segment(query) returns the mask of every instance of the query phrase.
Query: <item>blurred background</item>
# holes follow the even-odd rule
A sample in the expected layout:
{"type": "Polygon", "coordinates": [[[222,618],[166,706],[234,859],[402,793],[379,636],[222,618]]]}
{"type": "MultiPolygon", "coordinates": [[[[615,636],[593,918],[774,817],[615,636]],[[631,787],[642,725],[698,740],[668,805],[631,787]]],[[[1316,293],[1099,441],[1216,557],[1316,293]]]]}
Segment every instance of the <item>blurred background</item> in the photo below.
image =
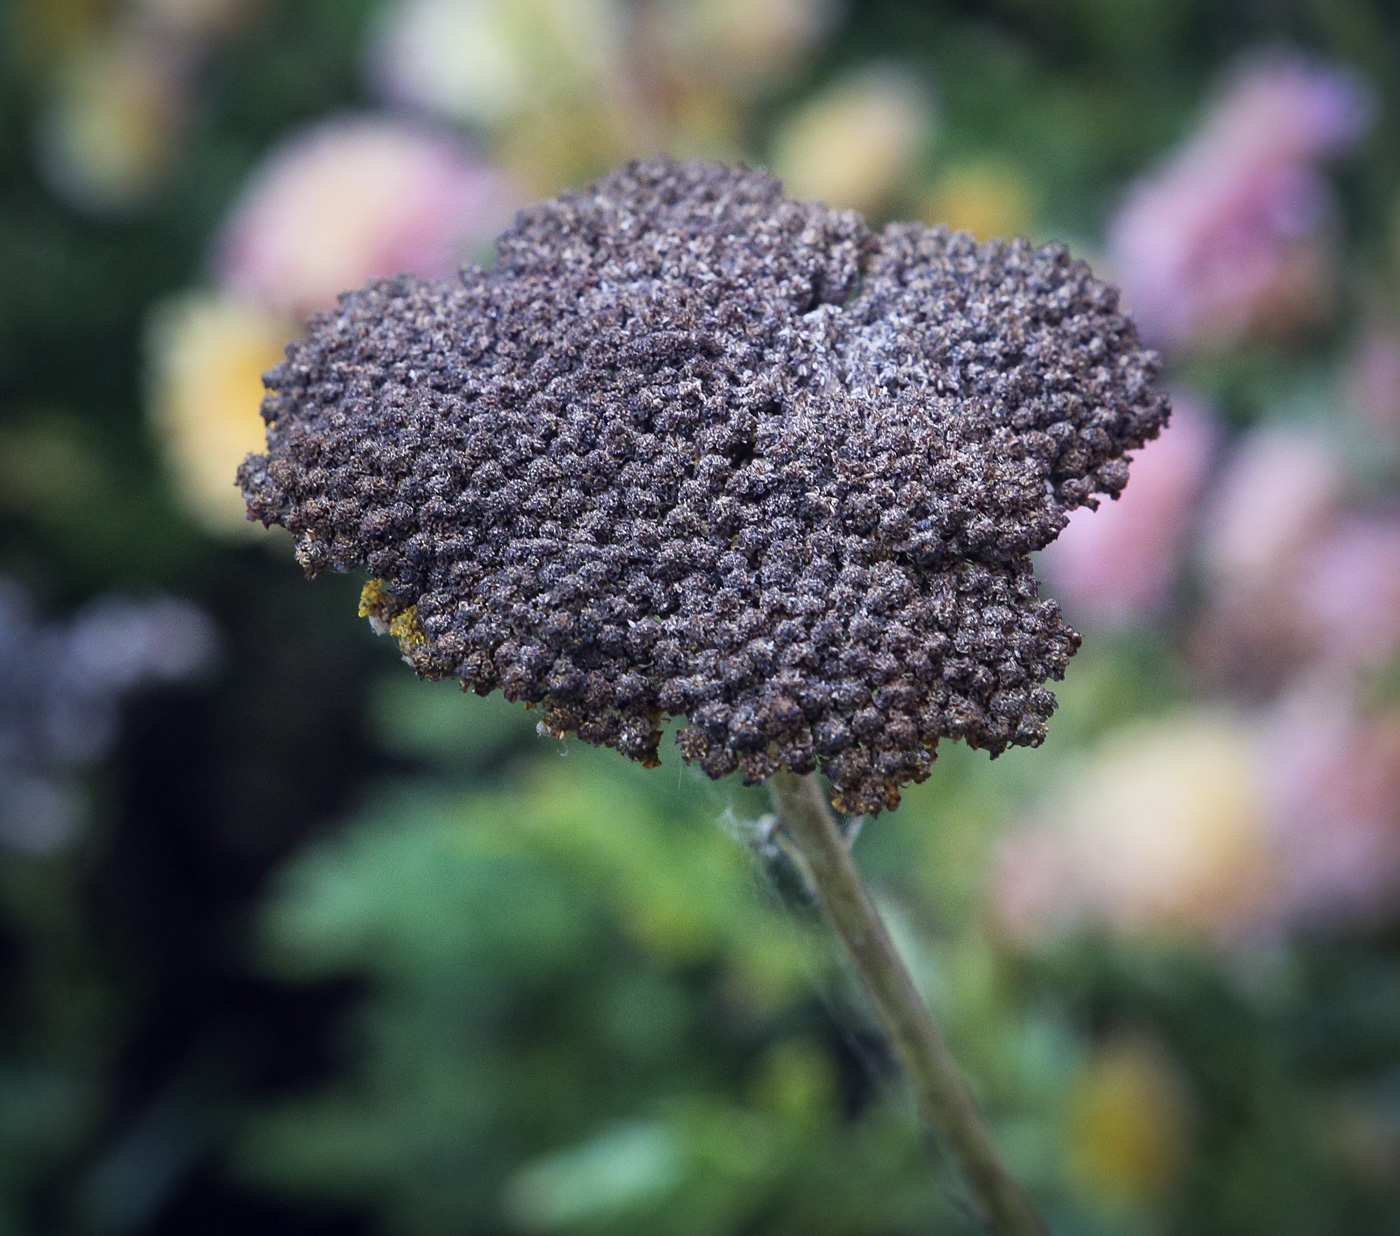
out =
{"type": "Polygon", "coordinates": [[[1084,636],[1045,747],[996,760],[946,746],[930,781],[864,830],[857,853],[1012,1162],[1062,1235],[1400,1233],[1400,11],[1373,0],[5,0],[0,28],[0,1236],[40,1233],[619,1233],[887,1235],[971,1230],[812,914],[755,862],[764,796],[668,762],[650,774],[609,753],[539,739],[524,711],[416,680],[355,613],[359,579],[302,580],[287,539],[245,524],[232,470],[261,440],[258,375],[338,291],[401,269],[437,277],[476,259],[517,206],[655,150],[766,163],[801,197],[993,235],[1065,240],[1121,285],[1176,394],[1172,427],[1141,453],[1122,501],[1077,515],[1040,570],[1084,636]]]}

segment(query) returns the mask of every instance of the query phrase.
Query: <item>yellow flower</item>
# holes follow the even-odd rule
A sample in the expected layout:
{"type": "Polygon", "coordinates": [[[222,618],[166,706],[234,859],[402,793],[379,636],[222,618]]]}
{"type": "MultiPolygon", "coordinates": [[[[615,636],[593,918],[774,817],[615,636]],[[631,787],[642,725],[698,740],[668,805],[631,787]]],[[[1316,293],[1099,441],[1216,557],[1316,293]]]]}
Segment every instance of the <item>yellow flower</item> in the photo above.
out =
{"type": "Polygon", "coordinates": [[[923,222],[930,224],[945,224],[952,229],[970,232],[980,240],[1015,237],[1025,234],[1031,224],[1032,210],[1025,178],[1013,167],[992,161],[983,161],[950,169],[942,175],[923,197],[918,214],[923,222]]]}
{"type": "Polygon", "coordinates": [[[149,330],[149,410],[183,507],[208,531],[221,535],[257,527],[247,522],[243,500],[233,478],[245,455],[264,446],[264,425],[259,412],[263,391],[261,374],[282,360],[285,342],[297,332],[296,324],[255,306],[208,293],[189,293],[161,304],[154,313],[149,330]]]}
{"type": "Polygon", "coordinates": [[[1067,1174],[1087,1194],[1107,1206],[1141,1205],[1160,1199],[1177,1182],[1189,1145],[1189,1105],[1185,1083],[1176,1064],[1158,1040],[1142,1035],[1121,1033],[1097,1047],[1071,1095],[1064,1142],[1067,1174]]]}
{"type": "Polygon", "coordinates": [[[1279,914],[1282,871],[1260,774],[1256,741],[1237,718],[1198,711],[1136,725],[1118,731],[1073,773],[1041,823],[1010,838],[1003,852],[996,890],[999,916],[1012,935],[1027,941],[1043,939],[1053,928],[1085,923],[1107,927],[1113,934],[1227,942],[1270,930],[1279,914]]]}
{"type": "Polygon", "coordinates": [[[168,49],[155,40],[125,34],[72,53],[55,78],[54,93],[39,118],[38,136],[41,168],[52,187],[76,206],[101,213],[127,211],[147,201],[161,186],[176,157],[189,110],[188,84],[172,62],[168,49]]]}
{"type": "Polygon", "coordinates": [[[870,69],[841,81],[805,105],[779,129],[772,151],[771,165],[791,196],[878,215],[906,187],[930,137],[933,119],[933,104],[920,83],[904,70],[886,66],[870,69]]]}
{"type": "Polygon", "coordinates": [[[14,38],[14,45],[28,63],[48,68],[74,48],[88,43],[98,35],[105,21],[110,0],[14,0],[11,6],[9,26],[14,38]]]}

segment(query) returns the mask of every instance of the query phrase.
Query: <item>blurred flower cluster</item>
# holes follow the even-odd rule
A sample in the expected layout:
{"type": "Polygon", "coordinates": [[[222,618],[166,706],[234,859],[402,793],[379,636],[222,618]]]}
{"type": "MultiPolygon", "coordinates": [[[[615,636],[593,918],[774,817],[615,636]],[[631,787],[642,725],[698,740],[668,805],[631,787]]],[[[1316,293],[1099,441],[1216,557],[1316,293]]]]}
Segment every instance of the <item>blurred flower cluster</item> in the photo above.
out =
{"type": "Polygon", "coordinates": [[[1400,704],[1389,684],[1400,661],[1400,511],[1386,491],[1362,485],[1325,429],[1264,423],[1212,456],[1220,431],[1204,432],[1196,404],[1178,401],[1177,422],[1143,454],[1119,504],[1077,518],[1045,559],[1047,574],[1076,617],[1103,630],[1157,621],[1174,634],[1205,706],[1118,731],[1075,766],[1051,818],[1008,843],[998,896],[1015,934],[1029,940],[1053,918],[1086,916],[1115,930],[1178,931],[1235,939],[1274,935],[1293,926],[1334,927],[1371,923],[1400,909],[1400,704]],[[1181,572],[1192,566],[1191,587],[1183,591],[1181,572]]]}
{"type": "MultiPolygon", "coordinates": [[[[1060,788],[1037,808],[1038,821],[1006,842],[995,882],[997,915],[1013,937],[1028,943],[1076,925],[1139,938],[1192,937],[1236,944],[1275,941],[1291,932],[1355,930],[1390,920],[1400,909],[1400,707],[1390,683],[1400,659],[1400,498],[1370,461],[1394,458],[1394,428],[1386,405],[1393,366],[1384,335],[1371,334],[1354,362],[1301,408],[1232,432],[1200,395],[1180,390],[1170,430],[1141,453],[1122,499],[1096,512],[1080,511],[1044,559],[1047,578],[1074,618],[1093,629],[1170,639],[1197,703],[1120,728],[1068,763],[1060,788]]],[[[1275,340],[1328,319],[1339,277],[1336,207],[1319,162],[1352,149],[1368,127],[1372,92],[1351,70],[1276,53],[1238,66],[1196,132],[1166,166],[1131,190],[1111,229],[1110,248],[1131,307],[1168,355],[1275,340]]]]}
{"type": "Polygon", "coordinates": [[[62,850],[76,838],[87,812],[82,775],[109,755],[118,735],[118,706],[124,696],[146,687],[190,681],[210,667],[217,647],[212,622],[193,604],[172,598],[139,600],[113,595],[99,597],[65,621],[40,622],[24,589],[14,581],[0,576],[0,845],[31,855],[48,855],[62,850]]]}

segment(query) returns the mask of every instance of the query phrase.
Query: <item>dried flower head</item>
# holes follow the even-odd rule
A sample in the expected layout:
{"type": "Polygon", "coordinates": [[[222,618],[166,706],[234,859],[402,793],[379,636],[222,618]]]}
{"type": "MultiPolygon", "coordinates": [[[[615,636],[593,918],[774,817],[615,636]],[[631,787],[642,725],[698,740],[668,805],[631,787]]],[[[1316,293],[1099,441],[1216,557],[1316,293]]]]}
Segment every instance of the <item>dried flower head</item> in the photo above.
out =
{"type": "Polygon", "coordinates": [[[766,172],[655,159],[523,212],[500,240],[494,270],[465,269],[456,281],[382,280],[344,298],[267,378],[268,455],[250,457],[239,474],[252,517],[293,531],[305,570],[369,568],[365,612],[394,631],[415,669],[542,706],[544,726],[655,763],[663,715],[686,717],[679,747],[710,775],[826,771],[845,810],[870,813],[897,803],[900,785],[926,776],[939,738],[960,738],[992,752],[1041,741],[1054,700],[1043,682],[1060,676],[1078,641],[1053,602],[1039,600],[1028,554],[1054,539],[1071,509],[1120,491],[1128,476],[1123,453],[1157,434],[1168,408],[1115,293],[1059,248],[990,242],[906,223],[873,235],[858,215],[789,200],[766,172]]]}

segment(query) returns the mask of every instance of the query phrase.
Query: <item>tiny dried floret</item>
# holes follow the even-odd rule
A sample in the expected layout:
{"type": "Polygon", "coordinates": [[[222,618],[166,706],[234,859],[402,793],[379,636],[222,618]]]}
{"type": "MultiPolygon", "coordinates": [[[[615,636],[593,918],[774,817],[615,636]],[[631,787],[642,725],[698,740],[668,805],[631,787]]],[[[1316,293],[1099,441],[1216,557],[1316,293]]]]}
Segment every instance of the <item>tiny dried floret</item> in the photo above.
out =
{"type": "Polygon", "coordinates": [[[381,280],[343,298],[267,377],[268,454],[250,457],[239,474],[251,517],[292,531],[305,570],[366,568],[373,577],[362,610],[395,635],[417,672],[540,706],[544,726],[655,764],[665,716],[681,717],[680,752],[710,775],[825,771],[844,810],[869,813],[897,804],[901,785],[925,778],[941,737],[992,751],[1040,743],[1055,699],[1044,683],[1060,677],[1079,640],[1038,592],[1028,555],[1055,538],[1073,508],[1119,493],[1128,476],[1124,453],[1156,435],[1168,416],[1152,353],[1142,349],[1114,291],[1059,247],[988,241],[906,223],[873,234],[859,215],[787,199],[764,171],[654,159],[522,212],[498,242],[494,269],[466,268],[454,281],[381,280]]]}

